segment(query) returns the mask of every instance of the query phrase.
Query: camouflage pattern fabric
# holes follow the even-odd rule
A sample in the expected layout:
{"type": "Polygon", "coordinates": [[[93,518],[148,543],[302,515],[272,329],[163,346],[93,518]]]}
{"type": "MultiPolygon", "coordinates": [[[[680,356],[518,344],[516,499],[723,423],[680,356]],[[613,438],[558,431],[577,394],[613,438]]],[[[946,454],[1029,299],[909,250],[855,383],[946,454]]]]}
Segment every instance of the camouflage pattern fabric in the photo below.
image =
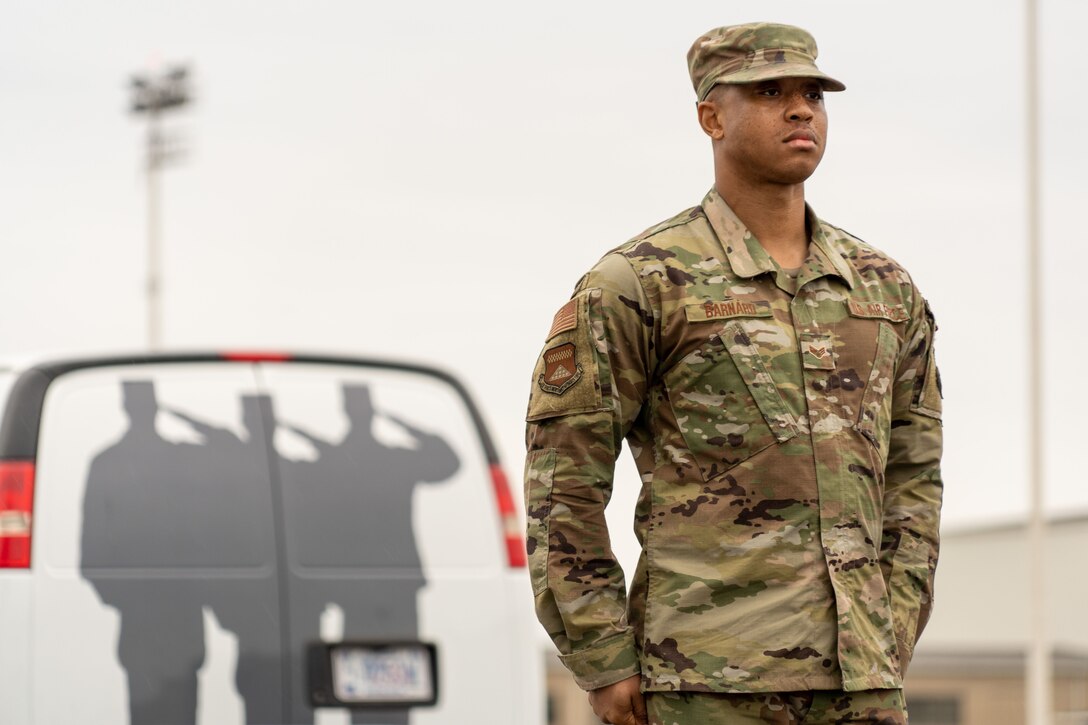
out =
{"type": "Polygon", "coordinates": [[[579,283],[572,298],[556,315],[533,376],[528,412],[525,482],[530,573],[539,618],[580,686],[592,690],[640,672],[645,691],[770,692],[899,688],[916,641],[929,616],[937,555],[940,500],[941,398],[932,347],[935,326],[927,306],[905,271],[886,255],[809,213],[810,253],[796,278],[785,275],[714,190],[701,205],[649,230],[605,256],[579,283]],[[643,551],[627,599],[624,574],[613,556],[604,516],[623,439],[633,454],[642,482],[634,528],[643,551]]]}
{"type": "Polygon", "coordinates": [[[901,689],[889,689],[858,692],[828,691],[798,693],[729,695],[696,693],[653,693],[646,699],[649,725],[761,725],[768,722],[777,725],[838,725],[848,723],[865,723],[873,725],[907,725],[907,713],[901,689]]]}
{"type": "Polygon", "coordinates": [[[689,50],[687,57],[689,72],[698,100],[703,101],[716,84],[740,84],[787,77],[806,77],[819,79],[825,91],[842,91],[846,88],[844,84],[820,71],[815,63],[818,52],[815,40],[807,31],[794,26],[771,23],[751,23],[712,29],[697,39],[689,50]]]}

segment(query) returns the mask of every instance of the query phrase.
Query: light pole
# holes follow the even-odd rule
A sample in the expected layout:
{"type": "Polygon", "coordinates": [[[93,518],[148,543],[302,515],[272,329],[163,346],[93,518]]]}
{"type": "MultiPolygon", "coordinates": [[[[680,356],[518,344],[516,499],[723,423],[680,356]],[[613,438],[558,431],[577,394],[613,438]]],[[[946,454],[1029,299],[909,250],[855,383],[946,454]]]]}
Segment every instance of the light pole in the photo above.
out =
{"type": "Polygon", "coordinates": [[[159,190],[158,171],[177,154],[168,147],[160,126],[161,116],[166,111],[184,106],[190,101],[188,68],[177,66],[156,75],[151,74],[134,76],[131,80],[132,97],[131,112],[138,114],[146,114],[148,119],[145,168],[147,187],[147,277],[146,284],[147,306],[147,337],[149,350],[160,349],[162,313],[161,296],[162,289],[159,190]]]}

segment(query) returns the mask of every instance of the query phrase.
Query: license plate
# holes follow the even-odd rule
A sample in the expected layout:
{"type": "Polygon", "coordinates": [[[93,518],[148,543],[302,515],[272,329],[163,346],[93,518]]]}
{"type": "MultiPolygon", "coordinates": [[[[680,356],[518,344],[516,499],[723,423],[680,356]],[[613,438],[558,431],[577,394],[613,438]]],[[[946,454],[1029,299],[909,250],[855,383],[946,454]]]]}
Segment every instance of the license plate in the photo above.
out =
{"type": "Polygon", "coordinates": [[[397,644],[367,644],[345,643],[329,647],[330,667],[333,694],[340,703],[351,705],[381,704],[412,705],[433,704],[437,698],[435,671],[435,651],[432,645],[421,643],[397,644]]]}

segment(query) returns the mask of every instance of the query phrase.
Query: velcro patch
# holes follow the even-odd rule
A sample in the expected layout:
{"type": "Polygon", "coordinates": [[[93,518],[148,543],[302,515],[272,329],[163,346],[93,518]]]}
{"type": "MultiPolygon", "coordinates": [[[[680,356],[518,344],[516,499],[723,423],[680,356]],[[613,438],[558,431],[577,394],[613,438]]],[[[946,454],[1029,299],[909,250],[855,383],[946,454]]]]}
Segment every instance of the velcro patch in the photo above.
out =
{"type": "Polygon", "coordinates": [[[910,319],[904,306],[875,301],[858,301],[851,298],[848,302],[849,314],[854,317],[873,319],[883,319],[893,322],[902,322],[910,319]]]}
{"type": "Polygon", "coordinates": [[[526,420],[530,421],[600,410],[604,408],[598,350],[590,333],[589,315],[591,307],[601,305],[601,290],[595,288],[581,291],[557,313],[547,340],[534,369],[529,403],[526,420]]]}
{"type": "Polygon", "coordinates": [[[834,370],[836,366],[832,336],[828,334],[811,333],[803,332],[800,336],[800,342],[803,364],[806,369],[834,370]]]}
{"type": "Polygon", "coordinates": [[[737,318],[772,317],[773,313],[769,302],[757,300],[753,301],[730,299],[724,299],[720,301],[709,301],[698,304],[690,304],[685,307],[686,318],[690,322],[737,318]]]}

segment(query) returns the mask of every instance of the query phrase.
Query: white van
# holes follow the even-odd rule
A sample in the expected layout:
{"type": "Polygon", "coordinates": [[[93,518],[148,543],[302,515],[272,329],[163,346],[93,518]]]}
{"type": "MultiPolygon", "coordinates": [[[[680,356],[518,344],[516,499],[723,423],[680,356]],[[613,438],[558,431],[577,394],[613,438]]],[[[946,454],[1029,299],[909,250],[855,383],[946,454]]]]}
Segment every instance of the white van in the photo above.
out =
{"type": "Polygon", "coordinates": [[[525,553],[510,491],[478,412],[458,381],[434,369],[369,360],[274,354],[198,354],[85,359],[0,367],[0,721],[5,725],[187,725],[380,723],[384,725],[537,725],[543,721],[543,672],[524,579],[525,553]]]}

